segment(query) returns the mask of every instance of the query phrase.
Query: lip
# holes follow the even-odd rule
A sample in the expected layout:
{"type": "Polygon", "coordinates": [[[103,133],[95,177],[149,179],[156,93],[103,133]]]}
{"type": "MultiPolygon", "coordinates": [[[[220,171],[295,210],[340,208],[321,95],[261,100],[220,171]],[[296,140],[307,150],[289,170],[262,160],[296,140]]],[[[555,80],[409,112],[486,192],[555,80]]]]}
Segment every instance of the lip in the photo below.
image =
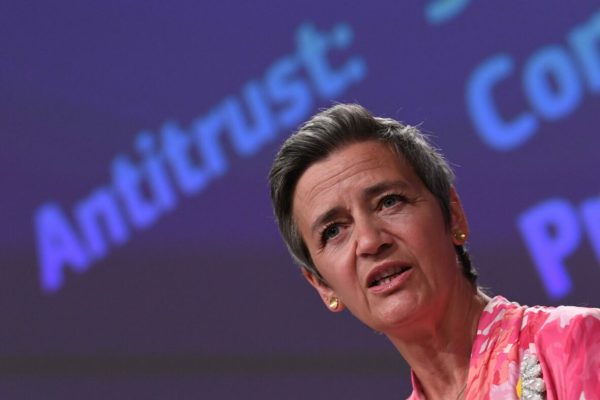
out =
{"type": "Polygon", "coordinates": [[[389,262],[376,267],[368,274],[365,282],[365,286],[370,294],[385,294],[393,291],[402,286],[409,277],[413,270],[412,266],[406,263],[398,262],[389,262]],[[378,275],[387,270],[395,269],[396,268],[409,268],[393,277],[389,282],[375,286],[369,287],[369,283],[378,275]]]}

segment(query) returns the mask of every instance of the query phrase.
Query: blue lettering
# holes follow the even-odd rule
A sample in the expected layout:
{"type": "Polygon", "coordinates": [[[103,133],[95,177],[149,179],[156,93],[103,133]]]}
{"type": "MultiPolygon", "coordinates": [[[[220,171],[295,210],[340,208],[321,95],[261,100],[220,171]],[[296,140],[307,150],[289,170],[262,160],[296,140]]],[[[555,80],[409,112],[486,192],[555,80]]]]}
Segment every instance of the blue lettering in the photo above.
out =
{"type": "Polygon", "coordinates": [[[176,198],[174,192],[163,164],[163,154],[156,154],[155,145],[155,140],[153,136],[146,132],[139,134],[136,140],[136,147],[144,159],[142,167],[148,177],[149,187],[157,207],[161,210],[167,211],[173,209],[176,203],[176,198]]]}
{"type": "Polygon", "coordinates": [[[161,209],[146,198],[143,188],[143,171],[139,169],[125,156],[117,156],[113,162],[112,167],[113,181],[114,187],[125,205],[127,213],[130,217],[131,221],[135,227],[142,229],[148,227],[155,222],[159,215],[161,209]]]}
{"type": "Polygon", "coordinates": [[[251,127],[247,121],[244,121],[244,114],[240,103],[236,98],[232,96],[226,99],[223,105],[228,120],[231,126],[232,142],[239,155],[248,156],[257,152],[265,142],[274,137],[275,132],[274,119],[264,98],[263,89],[258,83],[253,81],[247,84],[244,90],[244,95],[252,116],[255,122],[255,126],[251,127]]]}
{"type": "Polygon", "coordinates": [[[570,114],[582,102],[584,82],[592,93],[600,93],[600,12],[597,12],[587,24],[574,28],[568,36],[573,54],[568,53],[565,49],[557,45],[546,46],[537,51],[526,61],[522,74],[523,85],[529,102],[536,114],[526,111],[509,123],[503,121],[492,99],[491,90],[496,83],[513,72],[514,66],[510,56],[501,54],[488,59],[474,71],[467,83],[466,94],[467,106],[477,132],[485,143],[497,150],[511,150],[523,144],[537,131],[538,123],[536,115],[545,120],[555,120],[570,114]],[[575,64],[575,59],[582,65],[583,78],[575,64]]]}
{"type": "Polygon", "coordinates": [[[576,212],[568,201],[561,199],[550,199],[521,214],[518,219],[518,226],[524,239],[534,263],[542,280],[546,291],[551,298],[557,299],[566,295],[571,289],[572,283],[564,262],[565,258],[576,249],[580,241],[580,231],[576,212]]]}
{"type": "Polygon", "coordinates": [[[492,95],[492,89],[499,81],[511,74],[514,68],[513,61],[508,55],[500,54],[485,61],[475,70],[468,81],[466,100],[470,115],[477,131],[485,143],[497,150],[510,150],[522,144],[535,132],[538,122],[530,112],[525,112],[511,121],[504,121],[495,106],[492,95]]]}
{"type": "Polygon", "coordinates": [[[226,172],[228,165],[224,154],[219,145],[219,134],[224,130],[227,116],[225,107],[218,107],[205,117],[196,121],[193,125],[194,128],[195,142],[209,170],[216,175],[221,175],[226,172]]]}
{"type": "Polygon", "coordinates": [[[459,14],[468,4],[470,0],[435,0],[426,6],[426,18],[429,23],[434,24],[439,24],[451,19],[459,14]]]}
{"type": "Polygon", "coordinates": [[[329,49],[333,47],[342,49],[348,47],[352,40],[352,31],[348,25],[342,24],[336,26],[330,35],[321,34],[308,24],[307,24],[302,26],[298,29],[297,36],[298,52],[301,59],[304,63],[308,72],[316,86],[317,91],[322,98],[327,99],[338,96],[349,84],[361,80],[364,76],[366,72],[366,64],[360,57],[354,57],[347,61],[348,62],[336,71],[329,66],[326,56],[329,49]]]}
{"type": "Polygon", "coordinates": [[[129,232],[118,207],[114,195],[111,190],[104,188],[95,190],[87,199],[80,202],[75,208],[75,215],[83,237],[85,241],[90,259],[102,259],[107,253],[107,244],[103,237],[99,224],[99,219],[103,220],[109,234],[109,237],[114,244],[122,244],[126,242],[129,237],[129,232]]]}
{"type": "Polygon", "coordinates": [[[173,172],[177,185],[185,195],[191,195],[196,193],[204,187],[210,178],[210,171],[197,165],[191,158],[192,148],[191,149],[192,139],[187,134],[179,129],[176,124],[172,122],[164,123],[161,133],[164,151],[166,159],[169,163],[173,172]]]}
{"type": "Polygon", "coordinates": [[[586,79],[587,79],[589,88],[594,92],[600,92],[600,12],[596,13],[588,24],[574,29],[570,35],[570,43],[579,60],[583,67],[586,79]]]}
{"type": "Polygon", "coordinates": [[[538,51],[529,59],[524,68],[524,85],[531,104],[538,113],[550,120],[561,118],[574,110],[581,101],[582,89],[576,68],[566,51],[558,46],[549,46],[538,51]],[[556,91],[551,88],[549,77],[553,77],[557,87],[556,91]]]}
{"type": "Polygon", "coordinates": [[[299,67],[299,63],[296,57],[285,57],[275,63],[266,74],[265,79],[265,85],[270,97],[277,102],[284,102],[288,106],[282,110],[278,116],[278,121],[282,128],[292,128],[305,116],[309,113],[313,103],[309,88],[301,78],[291,79],[290,75],[296,72],[299,67]]]}
{"type": "Polygon", "coordinates": [[[600,263],[600,198],[593,198],[595,199],[590,199],[583,202],[580,209],[583,221],[591,241],[593,249],[594,249],[597,261],[600,263]]]}
{"type": "Polygon", "coordinates": [[[342,67],[334,69],[328,64],[326,56],[331,48],[347,48],[352,40],[352,31],[348,25],[337,25],[330,34],[321,34],[307,24],[297,31],[297,53],[277,60],[266,73],[263,82],[252,80],[243,87],[242,94],[245,107],[237,96],[229,96],[209,113],[195,120],[187,132],[181,129],[173,122],[166,122],[161,129],[161,147],[157,148],[155,137],[150,132],[140,132],[135,141],[135,146],[143,161],[138,165],[122,154],[112,161],[112,184],[110,188],[101,187],[75,206],[74,213],[85,238],[86,248],[82,247],[58,206],[52,204],[41,207],[36,214],[35,223],[38,239],[42,284],[45,289],[56,290],[63,284],[62,264],[71,264],[74,269],[81,270],[88,267],[90,261],[105,257],[108,253],[110,244],[124,244],[129,238],[129,227],[124,223],[125,215],[135,228],[142,229],[149,228],[163,213],[175,208],[178,200],[167,169],[171,170],[176,185],[184,195],[193,195],[204,189],[211,179],[224,174],[229,167],[222,145],[222,136],[227,135],[237,154],[247,157],[254,154],[276,137],[278,127],[289,128],[299,123],[309,112],[314,102],[314,96],[308,82],[295,74],[303,66],[320,96],[327,97],[339,95],[348,85],[363,78],[366,72],[365,62],[359,57],[350,58],[342,67]],[[103,237],[101,230],[101,220],[106,228],[110,242],[103,237]],[[124,214],[120,213],[119,203],[124,204],[124,214]]]}
{"type": "Polygon", "coordinates": [[[41,287],[48,292],[53,292],[58,290],[62,287],[64,278],[63,273],[63,267],[68,264],[75,271],[82,272],[89,266],[90,260],[76,234],[59,206],[53,203],[48,203],[38,208],[34,217],[40,273],[41,287]]]}

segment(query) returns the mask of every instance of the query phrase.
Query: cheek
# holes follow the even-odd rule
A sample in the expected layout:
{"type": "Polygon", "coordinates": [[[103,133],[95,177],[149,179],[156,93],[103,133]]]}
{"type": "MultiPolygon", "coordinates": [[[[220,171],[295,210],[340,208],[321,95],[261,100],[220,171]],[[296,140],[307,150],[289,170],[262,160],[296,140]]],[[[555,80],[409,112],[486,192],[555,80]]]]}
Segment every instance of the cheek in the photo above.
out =
{"type": "Polygon", "coordinates": [[[349,254],[338,251],[332,251],[325,254],[318,255],[313,259],[322,275],[334,290],[340,291],[354,283],[356,279],[354,260],[349,254]]]}
{"type": "Polygon", "coordinates": [[[402,224],[392,224],[390,225],[396,237],[400,239],[417,258],[422,261],[429,260],[435,261],[436,264],[442,261],[448,262],[454,260],[454,247],[451,235],[447,230],[443,221],[435,216],[431,216],[427,218],[419,218],[405,219],[402,224]]]}
{"type": "Polygon", "coordinates": [[[449,233],[440,212],[430,212],[407,220],[408,229],[411,235],[418,237],[434,246],[443,244],[446,240],[450,240],[449,233]]]}

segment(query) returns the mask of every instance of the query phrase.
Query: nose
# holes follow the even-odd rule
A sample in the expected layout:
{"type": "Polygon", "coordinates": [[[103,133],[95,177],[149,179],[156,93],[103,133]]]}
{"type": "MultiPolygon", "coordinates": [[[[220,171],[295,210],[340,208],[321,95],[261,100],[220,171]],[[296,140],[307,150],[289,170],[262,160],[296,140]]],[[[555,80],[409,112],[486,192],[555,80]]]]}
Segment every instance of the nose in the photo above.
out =
{"type": "Polygon", "coordinates": [[[392,242],[390,234],[385,230],[379,221],[369,218],[365,218],[355,221],[355,229],[356,251],[356,256],[370,256],[378,254],[390,246],[392,242]]]}

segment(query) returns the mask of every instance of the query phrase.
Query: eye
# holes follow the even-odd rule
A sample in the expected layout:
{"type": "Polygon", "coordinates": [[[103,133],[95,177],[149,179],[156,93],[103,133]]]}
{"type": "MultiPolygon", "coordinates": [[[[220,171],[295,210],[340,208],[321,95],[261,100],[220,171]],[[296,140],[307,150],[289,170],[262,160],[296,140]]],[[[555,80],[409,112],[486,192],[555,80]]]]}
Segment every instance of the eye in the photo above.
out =
{"type": "Polygon", "coordinates": [[[332,239],[337,236],[340,232],[340,227],[337,223],[333,223],[328,225],[323,229],[323,230],[321,234],[321,240],[322,244],[324,244],[331,239],[332,239]]]}
{"type": "Polygon", "coordinates": [[[394,206],[399,203],[407,201],[405,200],[407,199],[403,196],[398,194],[389,194],[391,195],[386,195],[382,198],[380,202],[381,208],[389,208],[394,206]]]}

